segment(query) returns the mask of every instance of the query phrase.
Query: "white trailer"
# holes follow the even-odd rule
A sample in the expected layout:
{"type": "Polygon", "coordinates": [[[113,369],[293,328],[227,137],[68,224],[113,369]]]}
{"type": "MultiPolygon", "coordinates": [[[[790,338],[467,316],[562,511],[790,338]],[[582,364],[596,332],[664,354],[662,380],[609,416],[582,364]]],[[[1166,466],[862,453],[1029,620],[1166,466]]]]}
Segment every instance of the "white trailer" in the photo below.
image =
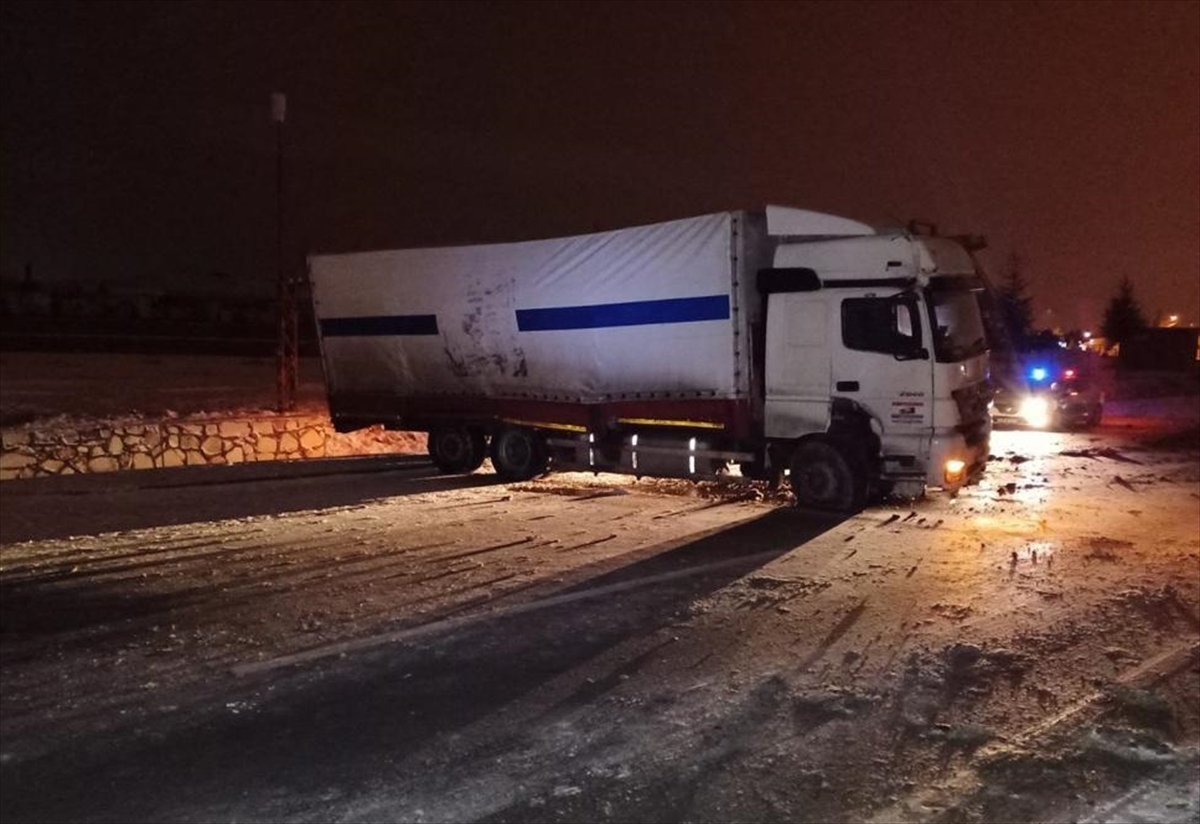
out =
{"type": "Polygon", "coordinates": [[[988,453],[987,345],[976,298],[984,285],[967,250],[954,240],[902,230],[880,231],[852,220],[784,207],[768,207],[764,212],[734,211],[581,236],[514,243],[313,255],[309,267],[331,413],[339,431],[376,424],[428,432],[431,458],[446,472],[474,471],[489,455],[497,472],[508,478],[530,478],[552,467],[687,477],[710,475],[738,463],[746,475],[776,479],[786,470],[802,504],[850,511],[880,492],[917,493],[926,486],[955,489],[979,475],[988,453]]]}

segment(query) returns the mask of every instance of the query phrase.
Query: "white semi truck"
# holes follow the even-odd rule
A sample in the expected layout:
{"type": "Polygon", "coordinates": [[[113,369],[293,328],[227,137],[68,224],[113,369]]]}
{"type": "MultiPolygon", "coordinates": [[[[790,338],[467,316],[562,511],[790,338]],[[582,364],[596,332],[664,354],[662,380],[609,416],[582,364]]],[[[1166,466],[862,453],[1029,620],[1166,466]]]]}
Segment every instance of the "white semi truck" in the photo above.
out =
{"type": "Polygon", "coordinates": [[[852,512],[879,493],[919,494],[931,487],[954,491],[981,473],[989,451],[988,349],[977,298],[985,285],[968,250],[954,239],[908,230],[881,231],[850,219],[770,205],[763,211],[734,211],[574,237],[485,245],[408,249],[310,256],[309,270],[332,420],[340,432],[372,425],[427,432],[430,458],[447,474],[474,471],[489,456],[496,472],[506,479],[529,479],[552,468],[699,478],[739,465],[744,475],[777,481],[786,472],[801,505],[852,512]]]}

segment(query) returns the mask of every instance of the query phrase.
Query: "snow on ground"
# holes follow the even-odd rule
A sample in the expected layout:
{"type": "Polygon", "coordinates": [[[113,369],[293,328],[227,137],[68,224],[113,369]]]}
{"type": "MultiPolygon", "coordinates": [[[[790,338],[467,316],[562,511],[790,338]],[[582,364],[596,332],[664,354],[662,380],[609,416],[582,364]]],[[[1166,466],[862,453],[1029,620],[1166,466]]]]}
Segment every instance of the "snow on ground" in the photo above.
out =
{"type": "MultiPolygon", "coordinates": [[[[955,496],[886,504],[845,519],[803,513],[755,482],[685,482],[565,473],[523,484],[499,484],[484,473],[456,479],[376,473],[277,483],[124,490],[107,485],[65,499],[16,483],[3,528],[41,536],[3,546],[4,774],[8,809],[43,812],[51,801],[115,820],[130,807],[172,820],[422,820],[1059,821],[1194,821],[1200,723],[1200,450],[1196,396],[1167,379],[1115,394],[1102,427],[1083,433],[996,431],[984,481],[955,496]],[[255,733],[268,770],[284,765],[293,785],[284,796],[249,763],[228,768],[227,744],[255,733]],[[121,788],[99,808],[85,781],[121,788]],[[123,525],[104,532],[88,526],[124,512],[123,525]]],[[[90,357],[86,363],[2,357],[4,416],[118,414],[135,397],[142,415],[156,409],[271,408],[274,388],[271,362],[90,357]]],[[[307,364],[301,397],[320,407],[319,378],[307,364]]]]}

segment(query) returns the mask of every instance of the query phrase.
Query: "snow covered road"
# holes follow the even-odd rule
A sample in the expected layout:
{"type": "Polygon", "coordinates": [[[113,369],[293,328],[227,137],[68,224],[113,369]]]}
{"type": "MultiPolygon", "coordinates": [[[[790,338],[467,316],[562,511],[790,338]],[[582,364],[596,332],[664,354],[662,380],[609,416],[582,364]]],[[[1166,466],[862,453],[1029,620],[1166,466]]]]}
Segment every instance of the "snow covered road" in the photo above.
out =
{"type": "Polygon", "coordinates": [[[868,820],[1073,820],[1099,814],[1149,778],[1177,789],[1161,810],[1187,810],[1186,781],[1196,763],[1200,623],[1200,463],[1194,450],[1150,448],[1112,434],[995,433],[988,476],[957,497],[883,506],[843,519],[797,511],[752,483],[700,484],[572,474],[502,485],[489,475],[439,479],[421,467],[163,486],[95,484],[7,497],[0,553],[2,809],[4,820],[868,820]]]}

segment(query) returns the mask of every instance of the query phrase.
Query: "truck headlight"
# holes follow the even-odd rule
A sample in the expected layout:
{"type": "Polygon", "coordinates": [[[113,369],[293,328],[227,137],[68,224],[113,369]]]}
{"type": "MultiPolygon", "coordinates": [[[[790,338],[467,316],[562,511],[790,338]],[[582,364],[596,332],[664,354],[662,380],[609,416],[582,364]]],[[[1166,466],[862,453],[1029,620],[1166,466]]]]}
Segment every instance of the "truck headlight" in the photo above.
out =
{"type": "Polygon", "coordinates": [[[1027,397],[1022,400],[1019,410],[1020,415],[1028,425],[1038,428],[1044,428],[1050,424],[1050,405],[1047,399],[1042,397],[1027,397]]]}
{"type": "Polygon", "coordinates": [[[956,459],[951,459],[945,462],[943,473],[944,482],[948,487],[962,483],[966,466],[964,461],[956,459]]]}

